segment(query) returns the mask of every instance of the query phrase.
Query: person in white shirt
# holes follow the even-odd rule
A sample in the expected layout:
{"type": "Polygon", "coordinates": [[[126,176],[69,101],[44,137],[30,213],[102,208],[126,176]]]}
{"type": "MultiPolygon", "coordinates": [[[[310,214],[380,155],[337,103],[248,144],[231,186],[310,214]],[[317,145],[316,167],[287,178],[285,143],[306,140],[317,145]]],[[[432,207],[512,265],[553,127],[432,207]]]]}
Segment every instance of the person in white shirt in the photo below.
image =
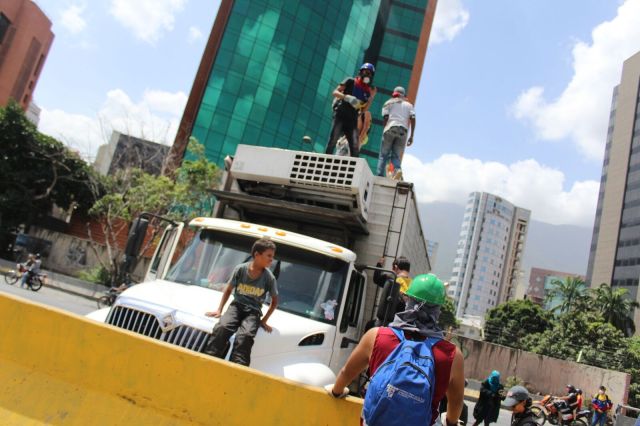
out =
{"type": "Polygon", "coordinates": [[[413,139],[415,127],[415,115],[414,106],[405,99],[405,88],[398,86],[393,91],[392,98],[385,102],[382,110],[384,130],[377,168],[377,176],[385,176],[386,165],[390,161],[394,168],[395,172],[394,179],[402,179],[401,163],[404,152],[405,146],[409,146],[413,143],[413,139]]]}

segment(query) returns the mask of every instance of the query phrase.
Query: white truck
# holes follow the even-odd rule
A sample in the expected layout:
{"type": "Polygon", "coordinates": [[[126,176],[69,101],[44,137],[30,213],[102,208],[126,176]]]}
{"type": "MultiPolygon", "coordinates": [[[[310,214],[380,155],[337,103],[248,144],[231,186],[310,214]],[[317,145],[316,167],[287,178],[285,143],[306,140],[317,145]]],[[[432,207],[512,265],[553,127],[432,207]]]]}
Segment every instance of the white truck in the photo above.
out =
{"type": "MultiPolygon", "coordinates": [[[[361,335],[366,322],[374,317],[379,287],[369,284],[365,265],[374,265],[381,256],[385,256],[387,268],[395,256],[404,255],[411,260],[413,274],[429,272],[430,266],[412,184],[373,176],[364,159],[244,145],[240,145],[233,159],[229,160],[219,189],[214,191],[217,199],[213,217],[193,219],[186,230],[182,224],[172,224],[166,228],[152,259],[144,282],[128,289],[119,296],[112,307],[91,313],[89,317],[195,351],[202,351],[217,319],[205,317],[204,312],[216,310],[222,295],[222,289],[236,265],[249,260],[252,243],[263,235],[271,238],[278,246],[272,268],[277,278],[280,295],[278,308],[268,320],[274,331],[270,334],[259,329],[252,352],[251,367],[304,383],[321,386],[332,382],[361,335]]],[[[139,240],[145,229],[135,230],[135,224],[130,235],[139,240]]]]}

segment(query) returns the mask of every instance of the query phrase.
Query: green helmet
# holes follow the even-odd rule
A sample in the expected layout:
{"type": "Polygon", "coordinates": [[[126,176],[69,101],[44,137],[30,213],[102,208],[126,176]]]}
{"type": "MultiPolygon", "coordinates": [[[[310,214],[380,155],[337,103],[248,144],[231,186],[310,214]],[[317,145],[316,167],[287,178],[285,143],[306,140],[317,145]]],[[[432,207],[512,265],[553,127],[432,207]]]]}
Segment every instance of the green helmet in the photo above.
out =
{"type": "Polygon", "coordinates": [[[431,274],[422,274],[415,277],[412,281],[406,292],[407,295],[419,301],[438,305],[442,305],[445,301],[445,287],[442,281],[435,275],[430,273],[431,274]]]}

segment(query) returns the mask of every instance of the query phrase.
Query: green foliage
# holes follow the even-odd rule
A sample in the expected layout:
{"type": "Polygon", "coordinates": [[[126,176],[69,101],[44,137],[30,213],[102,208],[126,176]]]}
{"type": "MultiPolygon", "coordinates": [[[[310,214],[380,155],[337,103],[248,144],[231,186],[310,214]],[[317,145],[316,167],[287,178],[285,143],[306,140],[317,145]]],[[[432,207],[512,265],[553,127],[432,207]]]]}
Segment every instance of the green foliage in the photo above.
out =
{"type": "Polygon", "coordinates": [[[54,203],[64,209],[74,206],[80,212],[87,211],[95,200],[96,195],[101,193],[100,179],[90,166],[62,143],[51,137],[38,132],[35,126],[27,120],[18,104],[12,101],[4,108],[0,108],[0,185],[0,228],[9,228],[24,224],[28,226],[49,213],[54,203]]]}
{"type": "Polygon", "coordinates": [[[455,306],[453,301],[451,298],[447,297],[444,304],[441,307],[440,317],[438,322],[440,327],[444,330],[453,329],[457,329],[459,326],[459,322],[455,316],[455,306]]]}
{"type": "Polygon", "coordinates": [[[107,252],[110,261],[101,261],[103,265],[108,267],[112,276],[117,276],[120,257],[120,251],[115,247],[116,237],[119,233],[126,231],[125,227],[133,219],[144,212],[166,217],[178,221],[186,221],[198,216],[210,215],[214,202],[212,194],[208,191],[217,185],[220,175],[218,168],[206,159],[203,145],[199,144],[195,138],[190,139],[189,149],[193,159],[185,160],[176,173],[175,181],[166,176],[156,176],[148,174],[139,169],[118,170],[114,175],[105,178],[105,195],[96,201],[89,211],[93,216],[102,220],[103,231],[106,236],[107,252]]]}
{"type": "Polygon", "coordinates": [[[77,277],[83,280],[99,284],[106,286],[110,286],[112,277],[110,272],[105,268],[101,266],[97,266],[87,270],[82,270],[77,273],[77,277]]]}
{"type": "Polygon", "coordinates": [[[560,298],[561,302],[553,310],[561,314],[573,311],[578,311],[582,308],[587,307],[588,297],[586,289],[586,283],[581,278],[576,276],[577,277],[568,277],[563,280],[553,280],[551,284],[553,287],[547,294],[547,300],[551,300],[555,298],[560,298]]]}
{"type": "Polygon", "coordinates": [[[526,386],[526,385],[525,381],[521,378],[516,376],[508,376],[503,384],[506,391],[507,391],[512,387],[517,385],[522,386],[526,386]]]}
{"type": "Polygon", "coordinates": [[[638,302],[630,298],[628,290],[624,288],[614,288],[611,286],[603,283],[597,288],[591,290],[592,297],[596,308],[607,322],[608,322],[623,332],[627,335],[632,335],[635,331],[635,326],[632,318],[634,309],[640,306],[638,302]]]}
{"type": "Polygon", "coordinates": [[[490,342],[517,348],[522,349],[527,349],[523,343],[526,337],[538,333],[542,333],[552,326],[553,315],[540,307],[529,300],[517,300],[510,301],[488,311],[485,317],[485,339],[490,342]]]}
{"type": "Polygon", "coordinates": [[[200,144],[194,137],[191,137],[187,148],[189,155],[183,161],[182,166],[176,170],[176,202],[170,212],[175,216],[181,216],[182,219],[204,216],[211,214],[215,199],[209,190],[214,188],[218,185],[220,178],[220,171],[216,165],[208,161],[206,157],[204,145],[200,144]]]}
{"type": "Polygon", "coordinates": [[[622,360],[622,369],[631,375],[631,381],[629,389],[629,397],[628,404],[634,407],[640,407],[640,337],[636,336],[628,339],[627,347],[622,360]]]}
{"type": "Polygon", "coordinates": [[[606,321],[596,312],[573,312],[562,315],[554,323],[553,327],[540,334],[529,337],[526,341],[529,350],[536,353],[562,359],[577,361],[580,351],[582,353],[580,362],[598,367],[614,369],[619,368],[626,346],[626,340],[624,334],[606,321]]]}

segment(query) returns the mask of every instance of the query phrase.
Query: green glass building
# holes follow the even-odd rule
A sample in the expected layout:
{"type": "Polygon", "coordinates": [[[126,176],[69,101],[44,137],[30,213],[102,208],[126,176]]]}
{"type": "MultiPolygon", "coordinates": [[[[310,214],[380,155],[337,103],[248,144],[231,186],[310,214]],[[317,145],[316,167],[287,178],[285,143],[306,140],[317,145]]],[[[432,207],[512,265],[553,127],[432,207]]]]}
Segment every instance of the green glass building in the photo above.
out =
{"type": "Polygon", "coordinates": [[[397,85],[405,86],[410,101],[414,103],[436,5],[436,0],[300,0],[223,0],[214,24],[172,149],[173,167],[178,166],[184,156],[189,136],[194,136],[205,145],[207,158],[221,166],[225,155],[233,155],[238,143],[309,151],[324,152],[330,131],[332,115],[332,91],[344,78],[355,76],[362,62],[371,62],[377,67],[373,84],[379,89],[371,108],[373,120],[368,143],[361,147],[361,154],[375,170],[382,132],[381,107],[397,85]],[[303,143],[303,136],[310,136],[311,143],[303,143]]]}

